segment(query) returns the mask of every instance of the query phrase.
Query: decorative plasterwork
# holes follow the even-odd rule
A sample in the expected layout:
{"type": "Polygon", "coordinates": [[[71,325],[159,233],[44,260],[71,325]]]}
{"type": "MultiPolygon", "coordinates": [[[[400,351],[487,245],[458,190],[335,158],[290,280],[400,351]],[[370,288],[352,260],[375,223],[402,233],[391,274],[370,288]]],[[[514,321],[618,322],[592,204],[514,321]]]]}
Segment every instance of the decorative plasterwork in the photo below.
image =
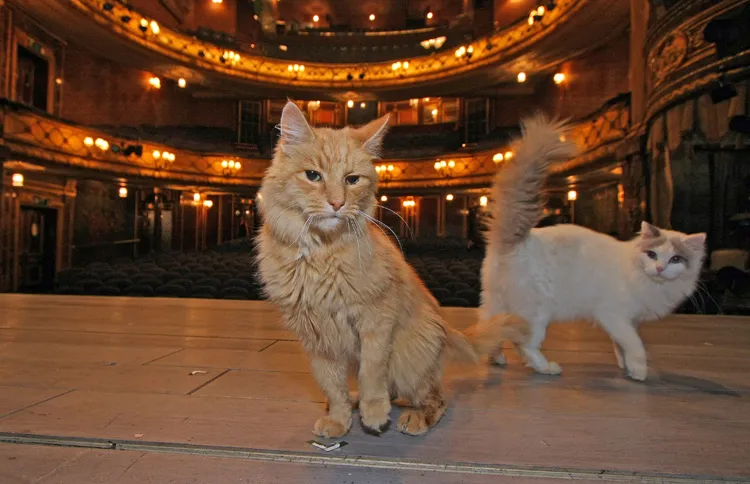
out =
{"type": "Polygon", "coordinates": [[[741,53],[736,56],[720,61],[716,58],[714,45],[704,41],[703,32],[707,24],[714,19],[746,4],[745,0],[686,0],[682,6],[673,8],[670,15],[666,16],[650,29],[647,45],[649,73],[647,119],[651,119],[659,112],[682,99],[707,88],[718,80],[720,64],[726,68],[725,74],[728,80],[743,75],[747,68],[750,52],[741,53]]]}

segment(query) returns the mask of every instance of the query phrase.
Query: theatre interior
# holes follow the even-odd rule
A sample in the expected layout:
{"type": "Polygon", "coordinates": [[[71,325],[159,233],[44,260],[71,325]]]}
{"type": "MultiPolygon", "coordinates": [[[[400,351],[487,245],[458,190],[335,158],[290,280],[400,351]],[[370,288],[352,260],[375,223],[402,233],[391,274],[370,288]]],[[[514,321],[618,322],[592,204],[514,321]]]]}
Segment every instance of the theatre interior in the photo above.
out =
{"type": "Polygon", "coordinates": [[[282,482],[465,483],[642,482],[750,482],[750,7],[742,0],[11,0],[0,3],[0,483],[282,482]],[[364,431],[355,408],[351,431],[336,440],[313,435],[313,422],[326,412],[327,397],[314,378],[306,350],[267,298],[258,272],[256,236],[265,226],[257,194],[279,142],[282,111],[291,100],[313,128],[359,126],[390,114],[381,156],[373,161],[378,178],[374,227],[388,236],[436,300],[447,324],[463,330],[480,318],[485,225],[493,203],[492,181],[514,158],[523,119],[538,113],[566,121],[576,155],[553,163],[545,180],[542,226],[575,224],[626,242],[639,236],[644,221],[665,229],[706,235],[706,256],[695,291],[668,316],[638,328],[648,352],[649,378],[633,382],[619,369],[608,334],[586,321],[550,326],[542,349],[564,367],[561,376],[536,375],[506,342],[507,365],[444,363],[447,412],[425,436],[404,435],[394,425],[400,410],[394,402],[391,428],[376,437],[364,431]]]}

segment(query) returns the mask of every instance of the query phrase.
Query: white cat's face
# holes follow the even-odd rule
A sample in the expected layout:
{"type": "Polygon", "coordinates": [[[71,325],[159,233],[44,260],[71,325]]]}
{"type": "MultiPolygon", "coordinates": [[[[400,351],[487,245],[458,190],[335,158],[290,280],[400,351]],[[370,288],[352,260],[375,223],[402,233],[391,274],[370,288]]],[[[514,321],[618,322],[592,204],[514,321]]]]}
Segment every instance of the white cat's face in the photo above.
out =
{"type": "Polygon", "coordinates": [[[669,281],[677,279],[690,269],[699,268],[702,263],[705,253],[705,234],[686,234],[660,229],[644,222],[642,226],[639,247],[641,251],[640,257],[644,272],[650,277],[656,280],[669,281]]]}
{"type": "Polygon", "coordinates": [[[678,253],[671,242],[665,240],[665,243],[647,249],[642,252],[641,257],[644,271],[649,277],[670,280],[676,279],[686,271],[688,260],[684,255],[678,253]]]}

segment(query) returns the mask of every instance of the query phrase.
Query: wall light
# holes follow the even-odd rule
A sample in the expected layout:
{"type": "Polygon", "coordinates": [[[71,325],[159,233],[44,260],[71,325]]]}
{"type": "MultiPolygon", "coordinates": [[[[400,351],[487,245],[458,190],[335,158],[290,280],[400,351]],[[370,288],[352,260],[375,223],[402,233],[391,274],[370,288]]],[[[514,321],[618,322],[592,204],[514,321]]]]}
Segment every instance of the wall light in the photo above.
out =
{"type": "Polygon", "coordinates": [[[23,187],[24,185],[24,175],[20,173],[14,173],[11,178],[13,187],[23,187]]]}
{"type": "Polygon", "coordinates": [[[504,153],[504,158],[506,161],[511,159],[514,155],[512,151],[508,151],[504,153]]]}
{"type": "Polygon", "coordinates": [[[354,101],[352,100],[348,100],[347,103],[347,107],[349,108],[353,108],[354,104],[354,101]]]}
{"type": "Polygon", "coordinates": [[[160,28],[157,22],[153,20],[149,24],[151,32],[155,35],[159,34],[160,30],[160,28]]]}
{"type": "Polygon", "coordinates": [[[152,155],[155,161],[161,158],[161,152],[157,150],[154,150],[152,154],[152,155]]]}
{"type": "Polygon", "coordinates": [[[154,77],[149,78],[149,84],[156,89],[160,89],[161,87],[161,83],[160,78],[154,76],[154,77]]]}
{"type": "Polygon", "coordinates": [[[118,194],[120,198],[127,198],[128,194],[128,190],[127,187],[123,187],[120,187],[118,191],[118,194]]]}
{"type": "Polygon", "coordinates": [[[517,81],[518,83],[522,83],[526,82],[527,78],[527,76],[525,72],[519,72],[517,76],[517,81]]]}
{"type": "Polygon", "coordinates": [[[363,103],[360,103],[360,108],[364,109],[366,107],[366,103],[365,102],[361,102],[363,103]]]}
{"type": "Polygon", "coordinates": [[[143,32],[145,33],[147,31],[148,27],[148,21],[144,18],[142,18],[139,23],[139,29],[143,32]]]}
{"type": "Polygon", "coordinates": [[[553,77],[555,84],[561,84],[565,81],[565,77],[566,77],[564,73],[556,73],[553,77]]]}
{"type": "Polygon", "coordinates": [[[432,19],[434,15],[433,14],[430,10],[426,15],[426,17],[428,20],[432,19]]]}
{"type": "Polygon", "coordinates": [[[570,201],[574,201],[577,200],[577,192],[574,190],[570,190],[567,195],[567,199],[570,201]]]}
{"type": "Polygon", "coordinates": [[[97,138],[94,142],[94,143],[100,150],[105,151],[110,148],[109,147],[109,143],[105,140],[101,138],[97,138]]]}
{"type": "Polygon", "coordinates": [[[216,4],[220,4],[224,1],[222,0],[212,0],[212,3],[216,4]]]}
{"type": "Polygon", "coordinates": [[[320,19],[318,15],[314,15],[313,18],[313,22],[317,23],[319,20],[320,19]]]}
{"type": "Polygon", "coordinates": [[[370,14],[369,16],[369,20],[372,21],[374,21],[376,17],[375,14],[370,14]]]}
{"type": "Polygon", "coordinates": [[[493,162],[498,163],[504,161],[504,157],[503,153],[495,153],[492,158],[493,162]]]}
{"type": "Polygon", "coordinates": [[[185,88],[187,84],[185,79],[183,78],[179,78],[178,81],[178,86],[181,88],[185,88]]]}
{"type": "Polygon", "coordinates": [[[449,193],[450,194],[447,194],[445,198],[446,198],[447,201],[453,201],[454,199],[454,195],[449,193]]]}
{"type": "Polygon", "coordinates": [[[201,196],[200,193],[196,192],[193,194],[193,198],[194,202],[199,202],[201,200],[201,196]]]}
{"type": "Polygon", "coordinates": [[[213,201],[211,200],[204,200],[203,204],[204,206],[205,207],[209,209],[213,206],[213,201]]]}
{"type": "Polygon", "coordinates": [[[383,195],[380,197],[380,201],[382,202],[386,202],[388,199],[389,198],[385,195],[383,195]]]}
{"type": "Polygon", "coordinates": [[[94,145],[94,141],[92,137],[86,137],[83,142],[85,146],[90,147],[94,145]]]}
{"type": "Polygon", "coordinates": [[[481,196],[479,200],[479,202],[480,206],[485,207],[487,206],[488,202],[488,198],[485,196],[481,196]]]}

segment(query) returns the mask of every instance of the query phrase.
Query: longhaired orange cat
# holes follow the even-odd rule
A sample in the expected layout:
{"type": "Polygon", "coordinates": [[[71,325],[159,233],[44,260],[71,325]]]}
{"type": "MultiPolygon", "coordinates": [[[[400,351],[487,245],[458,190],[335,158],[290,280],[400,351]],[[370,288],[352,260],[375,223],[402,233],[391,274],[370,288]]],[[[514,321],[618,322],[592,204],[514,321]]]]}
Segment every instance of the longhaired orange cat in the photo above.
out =
{"type": "Polygon", "coordinates": [[[445,325],[436,302],[394,244],[373,224],[378,178],[374,166],[387,126],[387,116],[356,129],[348,127],[338,130],[310,127],[298,107],[290,101],[282,112],[280,141],[257,198],[265,223],[258,237],[259,268],[267,296],[281,311],[287,327],[297,335],[311,357],[313,375],[328,398],[328,414],[316,420],[313,432],[322,437],[340,437],[348,432],[352,423],[352,404],[346,383],[350,368],[359,366],[360,418],[365,431],[379,435],[390,423],[391,397],[408,400],[410,406],[401,413],[397,425],[400,431],[414,435],[423,434],[439,421],[445,410],[442,383],[443,354],[449,346],[466,358],[476,360],[480,351],[489,353],[501,338],[520,339],[526,324],[509,316],[499,316],[475,329],[471,339],[445,325]]]}

